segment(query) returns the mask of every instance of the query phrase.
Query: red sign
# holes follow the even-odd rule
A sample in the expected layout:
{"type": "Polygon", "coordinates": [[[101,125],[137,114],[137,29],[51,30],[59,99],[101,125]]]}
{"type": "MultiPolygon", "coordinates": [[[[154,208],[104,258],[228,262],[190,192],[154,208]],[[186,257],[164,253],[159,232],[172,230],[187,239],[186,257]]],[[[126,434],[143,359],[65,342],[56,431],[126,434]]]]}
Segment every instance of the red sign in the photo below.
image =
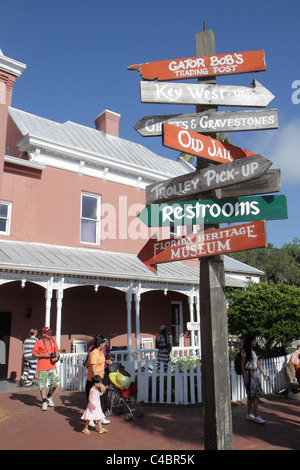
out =
{"type": "Polygon", "coordinates": [[[263,50],[247,51],[235,53],[219,54],[206,56],[162,61],[133,65],[128,67],[129,70],[138,70],[141,76],[147,80],[171,80],[213,76],[262,71],[266,70],[265,55],[263,50]]]}
{"type": "Polygon", "coordinates": [[[179,238],[167,239],[158,241],[151,238],[138,254],[138,257],[151,271],[156,272],[155,264],[191,259],[195,259],[233,252],[265,247],[267,243],[265,221],[255,222],[202,232],[179,238]]]}
{"type": "Polygon", "coordinates": [[[210,137],[191,131],[177,127],[177,126],[165,123],[163,127],[163,145],[187,153],[222,163],[225,163],[245,157],[255,155],[255,153],[232,145],[227,143],[224,143],[210,137]]]}

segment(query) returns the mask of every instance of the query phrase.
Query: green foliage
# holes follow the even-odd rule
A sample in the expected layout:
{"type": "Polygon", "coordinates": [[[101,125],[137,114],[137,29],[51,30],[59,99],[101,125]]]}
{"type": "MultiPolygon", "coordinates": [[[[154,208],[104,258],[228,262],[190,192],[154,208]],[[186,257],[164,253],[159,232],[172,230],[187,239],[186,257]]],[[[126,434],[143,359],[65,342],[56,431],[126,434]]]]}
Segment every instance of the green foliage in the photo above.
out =
{"type": "Polygon", "coordinates": [[[227,291],[228,309],[228,327],[230,334],[244,336],[249,333],[256,335],[264,345],[265,356],[269,357],[285,353],[284,348],[288,347],[293,340],[300,337],[300,288],[280,283],[253,283],[242,289],[231,289],[227,291]]]}
{"type": "Polygon", "coordinates": [[[292,243],[285,244],[282,248],[277,248],[270,244],[265,248],[234,253],[230,255],[231,257],[261,270],[265,273],[262,277],[262,281],[271,282],[279,282],[300,287],[300,239],[295,238],[292,243]]]}

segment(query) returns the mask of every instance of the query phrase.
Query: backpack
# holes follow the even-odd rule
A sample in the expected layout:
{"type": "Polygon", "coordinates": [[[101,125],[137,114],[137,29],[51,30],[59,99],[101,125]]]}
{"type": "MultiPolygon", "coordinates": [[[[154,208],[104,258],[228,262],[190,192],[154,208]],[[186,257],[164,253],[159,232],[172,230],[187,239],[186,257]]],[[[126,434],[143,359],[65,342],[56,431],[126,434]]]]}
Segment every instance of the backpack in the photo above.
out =
{"type": "Polygon", "coordinates": [[[237,353],[234,360],[234,368],[237,375],[242,375],[241,362],[241,351],[237,353]]]}

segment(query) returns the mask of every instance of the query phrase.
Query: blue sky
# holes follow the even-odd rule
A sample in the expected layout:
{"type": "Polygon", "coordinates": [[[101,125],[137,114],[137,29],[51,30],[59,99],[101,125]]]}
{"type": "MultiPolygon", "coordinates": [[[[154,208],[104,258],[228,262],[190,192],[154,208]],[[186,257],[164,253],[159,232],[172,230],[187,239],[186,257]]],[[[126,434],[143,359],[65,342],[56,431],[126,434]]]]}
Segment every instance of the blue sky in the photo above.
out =
{"type": "MultiPolygon", "coordinates": [[[[139,87],[140,77],[137,71],[128,71],[127,67],[132,64],[162,60],[190,57],[195,56],[195,34],[203,30],[203,21],[214,32],[217,54],[264,49],[267,67],[265,72],[243,74],[217,78],[217,84],[250,86],[253,79],[257,79],[274,94],[275,98],[268,107],[278,109],[279,128],[275,130],[248,132],[236,132],[229,135],[235,145],[260,153],[273,161],[273,168],[281,168],[281,194],[287,194],[289,219],[267,222],[267,240],[279,247],[300,237],[299,203],[300,197],[300,108],[300,47],[300,0],[270,1],[215,0],[211,2],[196,0],[123,1],[105,2],[101,0],[53,0],[49,2],[38,0],[2,0],[0,22],[0,48],[4,55],[26,64],[27,69],[14,85],[12,105],[19,109],[60,122],[72,121],[94,128],[94,118],[106,108],[121,114],[120,136],[144,145],[158,154],[175,160],[179,152],[163,147],[161,137],[142,137],[132,128],[143,116],[152,115],[195,112],[195,106],[152,104],[141,104],[139,87]]],[[[219,111],[228,110],[219,106],[219,111]]]]}

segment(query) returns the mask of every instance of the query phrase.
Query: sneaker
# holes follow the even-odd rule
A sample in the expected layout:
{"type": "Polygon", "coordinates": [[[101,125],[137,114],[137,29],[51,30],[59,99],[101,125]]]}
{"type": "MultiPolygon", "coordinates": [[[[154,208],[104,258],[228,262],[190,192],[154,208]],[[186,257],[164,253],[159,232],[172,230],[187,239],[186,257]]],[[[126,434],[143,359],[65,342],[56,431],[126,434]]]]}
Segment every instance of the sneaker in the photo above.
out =
{"type": "Polygon", "coordinates": [[[48,406],[48,405],[47,401],[46,401],[42,403],[42,409],[43,411],[47,410],[48,406]]]}
{"type": "Polygon", "coordinates": [[[255,420],[255,416],[252,414],[248,414],[246,417],[247,420],[254,421],[255,420]]]}
{"type": "Polygon", "coordinates": [[[47,397],[47,401],[49,406],[52,407],[54,407],[54,403],[52,397],[47,397]]]}
{"type": "Polygon", "coordinates": [[[92,419],[89,423],[89,426],[94,427],[95,427],[95,423],[92,419]]]}
{"type": "Polygon", "coordinates": [[[257,416],[254,421],[257,423],[262,424],[266,423],[266,419],[265,421],[261,416],[257,416]]]}
{"type": "Polygon", "coordinates": [[[108,420],[105,418],[104,417],[101,421],[102,424],[109,424],[110,422],[110,420],[108,420]]]}

